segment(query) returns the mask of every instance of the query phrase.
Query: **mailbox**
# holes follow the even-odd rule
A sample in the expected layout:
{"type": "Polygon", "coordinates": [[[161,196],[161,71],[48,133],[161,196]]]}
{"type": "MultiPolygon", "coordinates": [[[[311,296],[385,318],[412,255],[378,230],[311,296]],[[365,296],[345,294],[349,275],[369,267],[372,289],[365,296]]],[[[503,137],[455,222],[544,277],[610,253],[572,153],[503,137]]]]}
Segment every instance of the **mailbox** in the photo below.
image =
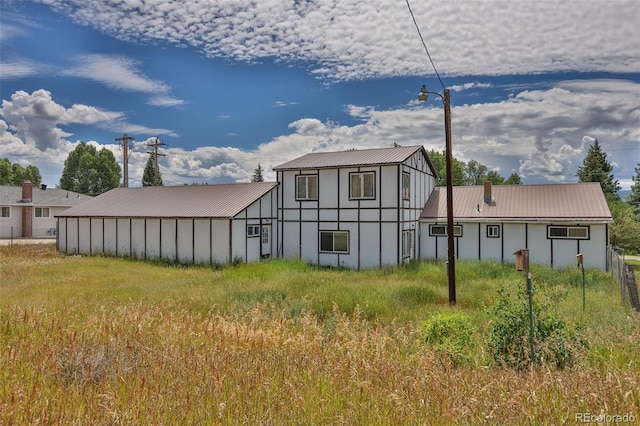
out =
{"type": "Polygon", "coordinates": [[[583,265],[583,255],[584,254],[580,253],[576,255],[576,259],[577,263],[578,266],[583,265]]]}
{"type": "Polygon", "coordinates": [[[524,271],[528,274],[529,266],[529,250],[525,248],[518,251],[514,253],[516,261],[516,267],[518,271],[524,271]]]}

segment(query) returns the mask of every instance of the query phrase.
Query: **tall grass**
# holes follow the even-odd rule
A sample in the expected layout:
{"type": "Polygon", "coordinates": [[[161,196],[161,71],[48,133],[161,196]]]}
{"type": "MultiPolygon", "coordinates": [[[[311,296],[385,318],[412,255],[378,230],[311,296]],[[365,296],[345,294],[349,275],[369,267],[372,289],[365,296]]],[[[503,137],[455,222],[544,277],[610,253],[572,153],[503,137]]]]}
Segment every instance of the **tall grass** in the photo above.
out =
{"type": "Polygon", "coordinates": [[[220,268],[170,266],[124,259],[59,255],[52,247],[22,246],[0,249],[0,424],[62,423],[109,424],[553,424],[575,423],[575,413],[633,414],[640,422],[640,319],[627,308],[620,306],[619,292],[607,274],[591,270],[587,275],[587,310],[582,312],[582,274],[572,269],[557,271],[536,266],[535,286],[546,287],[558,313],[568,321],[584,323],[589,349],[574,367],[559,371],[541,367],[518,371],[491,366],[482,346],[497,288],[502,285],[524,286],[524,277],[510,265],[458,262],[458,306],[452,309],[471,319],[477,347],[467,364],[452,364],[424,340],[421,323],[439,312],[450,312],[446,274],[441,263],[417,263],[407,267],[361,272],[316,268],[298,262],[276,261],[220,268]]]}

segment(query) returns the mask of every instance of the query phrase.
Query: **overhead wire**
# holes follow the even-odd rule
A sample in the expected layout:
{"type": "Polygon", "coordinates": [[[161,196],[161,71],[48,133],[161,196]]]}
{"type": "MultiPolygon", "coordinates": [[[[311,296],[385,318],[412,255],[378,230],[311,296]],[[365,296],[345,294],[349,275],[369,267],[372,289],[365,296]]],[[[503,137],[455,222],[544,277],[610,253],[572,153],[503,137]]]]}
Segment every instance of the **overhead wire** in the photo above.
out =
{"type": "Polygon", "coordinates": [[[412,18],[417,31],[425,50],[429,60],[440,83],[443,89],[447,89],[446,88],[437,70],[429,52],[426,44],[420,30],[410,5],[409,0],[406,1],[407,6],[412,18]]]}

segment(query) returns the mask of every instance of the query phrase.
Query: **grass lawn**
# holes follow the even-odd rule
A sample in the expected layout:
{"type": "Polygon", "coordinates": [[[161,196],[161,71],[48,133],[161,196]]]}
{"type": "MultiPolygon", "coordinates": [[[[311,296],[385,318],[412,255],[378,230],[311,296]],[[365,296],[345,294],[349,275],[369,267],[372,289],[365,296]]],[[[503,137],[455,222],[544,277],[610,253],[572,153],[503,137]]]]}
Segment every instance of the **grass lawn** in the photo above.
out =
{"type": "Polygon", "coordinates": [[[457,265],[457,307],[449,307],[447,280],[443,264],[423,262],[400,268],[360,271],[317,268],[298,262],[280,260],[221,268],[167,265],[126,259],[60,255],[52,245],[0,247],[0,423],[171,424],[574,424],[578,413],[631,416],[640,423],[640,316],[621,304],[619,288],[607,273],[589,269],[585,277],[585,310],[582,304],[582,275],[577,268],[554,270],[544,267],[532,267],[536,300],[571,329],[578,323],[582,345],[574,362],[561,370],[545,362],[521,370],[497,365],[486,343],[496,322],[494,305],[500,289],[521,289],[527,281],[512,265],[459,261],[457,265]],[[436,318],[452,319],[455,313],[465,318],[465,330],[456,330],[470,339],[458,347],[451,335],[434,344],[425,325],[436,318]]]}

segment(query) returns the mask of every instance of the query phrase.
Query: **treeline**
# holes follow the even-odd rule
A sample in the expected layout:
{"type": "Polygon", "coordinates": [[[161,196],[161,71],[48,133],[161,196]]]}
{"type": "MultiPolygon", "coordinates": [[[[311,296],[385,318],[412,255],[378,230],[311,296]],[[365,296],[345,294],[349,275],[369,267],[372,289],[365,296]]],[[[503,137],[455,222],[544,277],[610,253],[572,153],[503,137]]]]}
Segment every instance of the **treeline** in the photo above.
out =
{"type": "MultiPolygon", "coordinates": [[[[472,159],[467,163],[452,157],[452,163],[453,167],[452,171],[453,185],[458,186],[483,185],[485,181],[489,181],[493,184],[500,185],[517,185],[522,184],[520,175],[514,172],[506,178],[503,177],[493,170],[488,170],[487,166],[472,159]]],[[[446,159],[445,152],[440,152],[433,150],[427,152],[428,156],[437,172],[438,176],[436,182],[436,186],[444,186],[447,184],[446,177],[446,159]]]]}

